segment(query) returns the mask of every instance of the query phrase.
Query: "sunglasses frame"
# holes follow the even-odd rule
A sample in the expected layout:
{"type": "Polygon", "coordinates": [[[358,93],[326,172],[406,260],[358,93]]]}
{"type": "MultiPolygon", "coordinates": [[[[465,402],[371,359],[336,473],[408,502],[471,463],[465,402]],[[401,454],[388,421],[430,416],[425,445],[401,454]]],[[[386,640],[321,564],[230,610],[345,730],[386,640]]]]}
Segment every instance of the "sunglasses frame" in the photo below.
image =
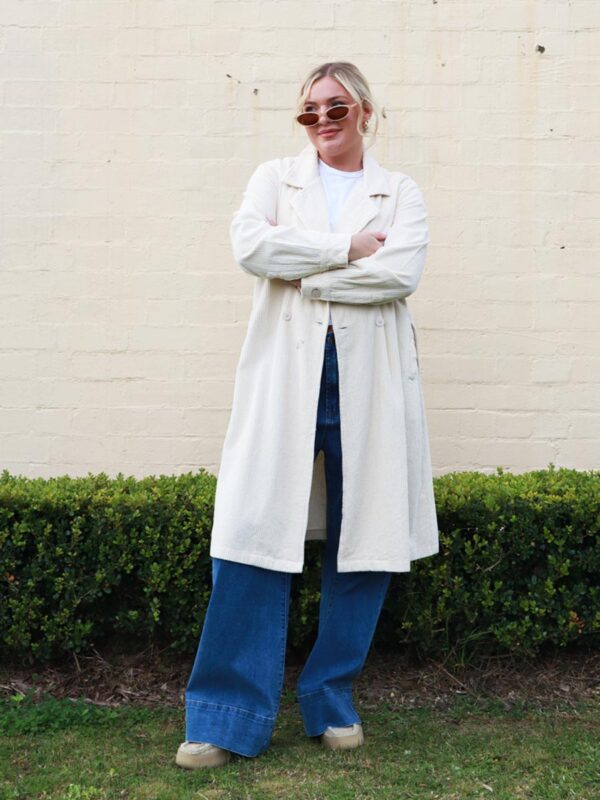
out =
{"type": "MultiPolygon", "coordinates": [[[[333,105],[326,109],[325,113],[328,119],[332,121],[340,121],[347,118],[350,112],[350,109],[359,104],[355,102],[351,104],[339,104],[333,105]],[[344,116],[337,119],[332,118],[329,114],[331,110],[337,108],[346,108],[346,113],[344,116]]],[[[321,115],[318,111],[304,111],[299,114],[295,118],[298,123],[304,127],[312,127],[320,122],[321,115]],[[300,117],[306,114],[317,114],[317,120],[313,123],[308,124],[300,122],[300,117]]]]}

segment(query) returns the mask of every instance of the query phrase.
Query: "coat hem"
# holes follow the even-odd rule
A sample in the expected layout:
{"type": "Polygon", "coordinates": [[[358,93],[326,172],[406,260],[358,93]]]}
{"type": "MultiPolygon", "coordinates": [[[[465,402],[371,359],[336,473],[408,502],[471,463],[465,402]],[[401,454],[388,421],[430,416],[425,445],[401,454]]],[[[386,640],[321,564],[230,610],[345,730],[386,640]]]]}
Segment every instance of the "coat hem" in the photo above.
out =
{"type": "Polygon", "coordinates": [[[392,566],[389,566],[391,559],[364,559],[360,560],[350,559],[339,559],[337,566],[337,572],[369,571],[402,572],[410,572],[412,563],[417,560],[435,555],[440,551],[438,547],[431,551],[425,551],[417,555],[413,555],[410,560],[403,559],[396,562],[391,561],[392,566]],[[382,564],[387,565],[382,567],[382,564]]]}
{"type": "Polygon", "coordinates": [[[411,556],[411,561],[413,561],[432,556],[438,554],[440,550],[439,542],[437,542],[428,549],[424,549],[418,554],[411,556]]]}
{"type": "Polygon", "coordinates": [[[365,571],[390,572],[409,572],[411,563],[408,559],[390,563],[390,559],[379,559],[375,560],[371,559],[362,560],[350,559],[352,560],[344,559],[338,561],[337,566],[338,573],[365,571]]]}
{"type": "Polygon", "coordinates": [[[294,561],[262,555],[220,545],[211,544],[210,552],[210,556],[258,567],[277,571],[299,573],[303,572],[303,561],[294,561]]]}
{"type": "MultiPolygon", "coordinates": [[[[210,554],[212,558],[220,558],[262,568],[283,572],[303,573],[303,561],[294,561],[257,554],[217,545],[211,545],[210,554]]],[[[403,559],[396,562],[392,561],[390,566],[390,559],[338,559],[337,570],[340,573],[366,571],[373,571],[399,573],[410,572],[412,562],[439,553],[439,548],[414,556],[409,560],[403,559]]]]}

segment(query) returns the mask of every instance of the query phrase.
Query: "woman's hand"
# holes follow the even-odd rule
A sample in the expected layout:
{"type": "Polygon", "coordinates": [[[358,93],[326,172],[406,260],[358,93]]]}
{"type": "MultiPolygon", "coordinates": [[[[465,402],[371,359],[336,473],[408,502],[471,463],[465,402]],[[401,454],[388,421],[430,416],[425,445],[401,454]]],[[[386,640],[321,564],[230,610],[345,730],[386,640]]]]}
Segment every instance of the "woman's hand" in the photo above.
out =
{"type": "Polygon", "coordinates": [[[351,236],[351,244],[348,255],[348,262],[353,261],[359,258],[370,256],[383,246],[387,234],[382,232],[362,231],[351,236]]]}

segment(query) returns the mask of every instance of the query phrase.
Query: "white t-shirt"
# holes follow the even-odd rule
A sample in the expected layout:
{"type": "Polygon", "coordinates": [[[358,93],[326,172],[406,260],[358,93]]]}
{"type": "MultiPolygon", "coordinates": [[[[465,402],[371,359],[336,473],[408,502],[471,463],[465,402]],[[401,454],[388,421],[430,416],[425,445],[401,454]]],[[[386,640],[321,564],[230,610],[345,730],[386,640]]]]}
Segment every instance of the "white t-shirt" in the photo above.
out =
{"type": "MultiPolygon", "coordinates": [[[[319,169],[320,175],[324,188],[326,197],[330,223],[330,230],[334,230],[348,195],[356,185],[359,182],[363,180],[363,169],[351,172],[336,169],[326,164],[319,157],[319,169]]],[[[332,321],[330,312],[329,323],[331,324],[332,321]]]]}

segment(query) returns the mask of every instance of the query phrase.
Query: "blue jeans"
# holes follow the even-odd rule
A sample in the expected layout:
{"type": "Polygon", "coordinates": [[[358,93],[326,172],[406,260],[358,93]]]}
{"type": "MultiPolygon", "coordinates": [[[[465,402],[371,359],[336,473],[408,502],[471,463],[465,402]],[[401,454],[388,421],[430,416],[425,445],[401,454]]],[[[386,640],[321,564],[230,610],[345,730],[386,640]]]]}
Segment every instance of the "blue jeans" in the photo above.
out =
{"type": "MultiPolygon", "coordinates": [[[[272,737],[283,687],[290,594],[292,574],[217,558],[212,558],[212,590],[194,663],[186,689],[186,740],[198,742],[208,742],[244,756],[256,756],[268,748],[272,737]]],[[[342,497],[342,474],[337,355],[333,331],[328,331],[325,346],[314,448],[315,459],[320,450],[324,451],[327,494],[327,535],[322,569],[318,635],[296,684],[296,694],[308,737],[318,736],[329,726],[347,726],[361,721],[352,701],[352,683],[364,666],[392,573],[371,571],[338,573],[336,561],[341,523],[342,497]]]]}

